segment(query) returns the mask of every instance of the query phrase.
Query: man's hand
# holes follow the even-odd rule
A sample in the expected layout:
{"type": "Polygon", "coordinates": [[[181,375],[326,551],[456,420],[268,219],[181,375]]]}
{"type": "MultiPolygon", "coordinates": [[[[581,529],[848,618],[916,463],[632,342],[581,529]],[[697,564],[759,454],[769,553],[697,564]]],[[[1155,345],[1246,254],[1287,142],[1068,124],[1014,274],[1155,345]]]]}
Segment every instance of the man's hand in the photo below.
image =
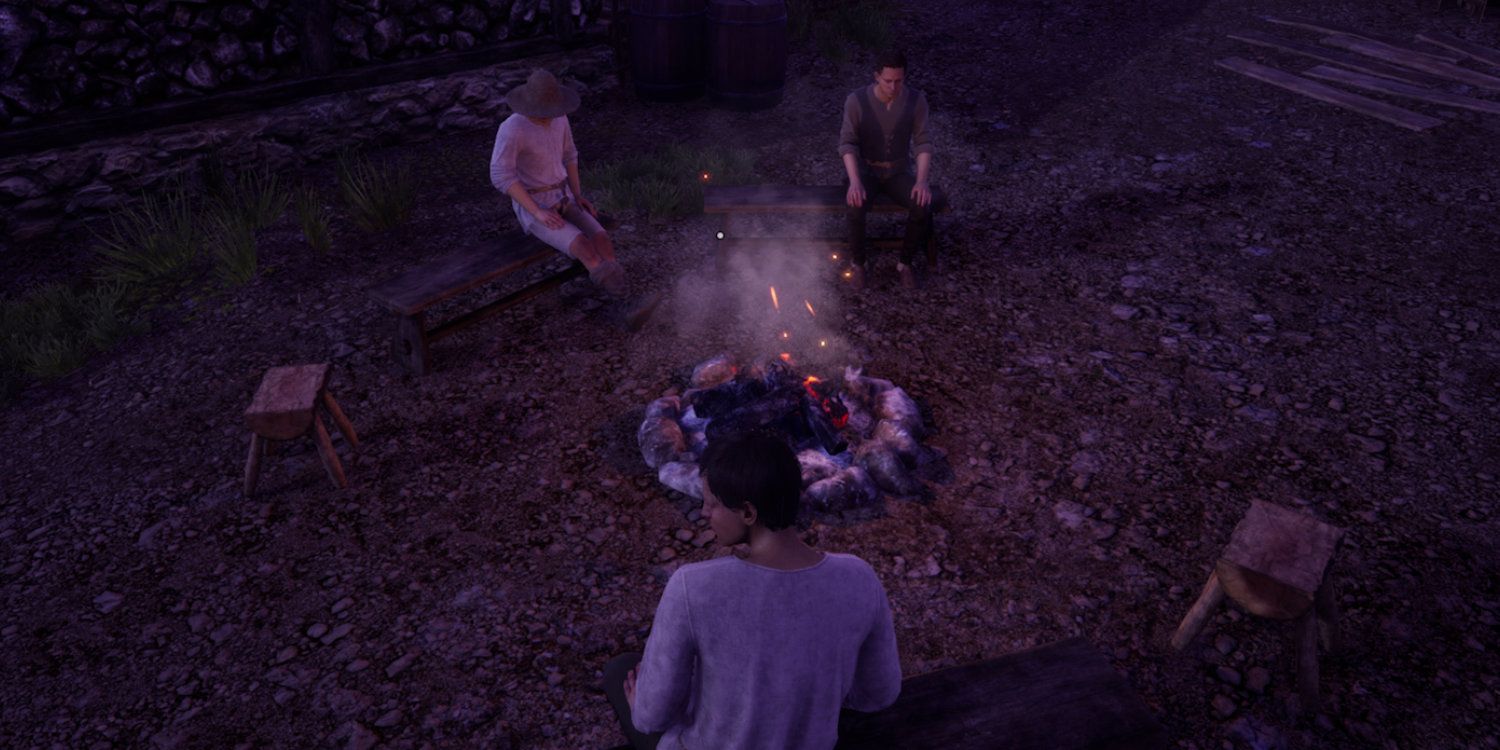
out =
{"type": "Polygon", "coordinates": [[[542,223],[547,227],[554,230],[562,228],[565,223],[564,219],[555,211],[548,209],[543,209],[539,208],[537,212],[533,214],[534,218],[542,223]]]}
{"type": "Polygon", "coordinates": [[[625,697],[629,706],[634,710],[634,706],[636,691],[636,683],[638,672],[638,666],[632,668],[625,677],[623,685],[625,697]]]}
{"type": "Polygon", "coordinates": [[[931,203],[932,195],[929,184],[925,181],[918,181],[914,185],[911,191],[911,196],[918,206],[926,207],[931,203]]]}
{"type": "Polygon", "coordinates": [[[579,195],[576,199],[579,206],[589,213],[593,217],[597,218],[598,212],[594,205],[589,200],[579,195]]]}
{"type": "Polygon", "coordinates": [[[866,198],[866,192],[862,185],[859,181],[851,181],[847,190],[846,199],[847,205],[854,208],[858,208],[862,206],[866,198]]]}

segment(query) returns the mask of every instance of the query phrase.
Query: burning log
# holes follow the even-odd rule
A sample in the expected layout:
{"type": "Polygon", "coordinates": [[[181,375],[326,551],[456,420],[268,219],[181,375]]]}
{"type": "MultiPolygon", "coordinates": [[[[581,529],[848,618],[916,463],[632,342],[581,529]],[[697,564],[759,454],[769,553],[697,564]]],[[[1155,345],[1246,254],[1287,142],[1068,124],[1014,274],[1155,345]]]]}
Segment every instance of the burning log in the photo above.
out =
{"type": "Polygon", "coordinates": [[[787,419],[801,410],[804,398],[800,389],[783,387],[721,415],[713,416],[707,428],[707,435],[710,442],[721,437],[753,430],[764,429],[777,425],[796,433],[806,431],[796,429],[801,419],[787,419]]]}

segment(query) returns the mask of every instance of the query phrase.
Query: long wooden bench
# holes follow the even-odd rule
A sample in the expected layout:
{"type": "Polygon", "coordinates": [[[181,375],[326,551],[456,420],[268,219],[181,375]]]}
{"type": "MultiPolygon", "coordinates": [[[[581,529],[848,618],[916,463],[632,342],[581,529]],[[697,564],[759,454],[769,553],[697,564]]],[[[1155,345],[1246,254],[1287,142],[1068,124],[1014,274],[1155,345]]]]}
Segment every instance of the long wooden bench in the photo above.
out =
{"type": "Polygon", "coordinates": [[[896,704],[873,714],[844,713],[837,750],[921,749],[966,750],[1155,750],[1170,746],[1159,723],[1122,677],[1114,671],[1107,660],[1082,638],[1075,638],[981,662],[916,676],[905,680],[896,704]]]}
{"type": "MultiPolygon", "coordinates": [[[[834,239],[741,236],[735,229],[735,217],[752,214],[789,213],[841,213],[849,210],[846,201],[847,188],[840,186],[794,186],[788,185],[720,186],[704,186],[704,213],[722,215],[722,223],[716,246],[720,261],[729,249],[748,244],[796,244],[813,243],[847,246],[847,239],[834,239]]],[[[871,202],[869,209],[871,213],[890,213],[907,211],[902,205],[883,195],[871,202]]],[[[934,187],[931,207],[934,214],[946,212],[948,208],[947,198],[940,188],[934,187]]],[[[935,230],[928,238],[926,256],[929,268],[935,268],[937,263],[935,230]]],[[[886,246],[900,243],[902,238],[871,238],[871,244],[886,246]]]]}
{"type": "Polygon", "coordinates": [[[392,355],[408,371],[420,375],[430,371],[429,344],[434,341],[557,287],[570,280],[588,274],[582,264],[577,262],[521,289],[507,294],[476,309],[430,328],[426,325],[425,312],[435,304],[505,277],[537,264],[560,258],[560,252],[517,230],[501,237],[428,261],[370,289],[370,296],[395,315],[392,355]]]}

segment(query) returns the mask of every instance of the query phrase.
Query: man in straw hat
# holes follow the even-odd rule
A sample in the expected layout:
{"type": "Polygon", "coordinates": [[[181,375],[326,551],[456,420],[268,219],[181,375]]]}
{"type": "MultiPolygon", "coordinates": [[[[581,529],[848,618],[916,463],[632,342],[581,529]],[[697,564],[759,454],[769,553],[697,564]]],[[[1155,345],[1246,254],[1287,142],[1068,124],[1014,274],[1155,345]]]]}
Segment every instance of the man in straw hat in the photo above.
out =
{"type": "Polygon", "coordinates": [[[631,302],[630,283],[617,259],[609,236],[598,221],[596,207],[582,195],[576,151],[567,114],[577,109],[581,99],[576,91],[559,83],[550,72],[537,68],[524,84],[511,89],[506,100],[513,113],[500,125],[490,161],[491,184],[511,198],[514,211],[523,230],[581,262],[588,270],[591,280],[622,306],[626,325],[633,330],[645,323],[660,297],[631,302]]]}

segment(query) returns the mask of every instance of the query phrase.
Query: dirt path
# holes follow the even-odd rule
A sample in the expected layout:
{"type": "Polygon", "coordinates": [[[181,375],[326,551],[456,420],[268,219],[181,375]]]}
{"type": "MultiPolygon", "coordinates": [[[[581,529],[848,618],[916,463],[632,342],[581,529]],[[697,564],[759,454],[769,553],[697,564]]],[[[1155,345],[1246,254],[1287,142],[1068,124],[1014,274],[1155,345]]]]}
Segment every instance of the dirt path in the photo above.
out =
{"type": "MultiPolygon", "coordinates": [[[[887,255],[863,297],[835,287],[830,264],[816,295],[830,334],[868,371],[900,382],[927,407],[955,475],[927,506],[892,501],[882,518],[814,525],[818,546],[863,555],[882,573],[895,609],[905,672],[912,674],[1080,634],[1111,656],[1184,747],[1498,747],[1490,722],[1498,686],[1496,519],[1497,185],[1500,120],[1464,113],[1427,134],[1410,133],[1213,68],[1219,56],[1273,59],[1225,38],[1231,30],[1266,27],[1259,14],[1306,15],[1294,2],[931,2],[897,20],[914,62],[910,83],[929,92],[940,140],[938,179],[957,199],[944,231],[949,264],[916,294],[898,294],[887,255]],[[1186,655],[1171,655],[1165,642],[1251,498],[1294,506],[1350,529],[1339,559],[1347,650],[1323,664],[1324,714],[1300,724],[1286,710],[1295,686],[1288,628],[1225,611],[1186,655]]],[[[677,564],[724,553],[673,536],[700,526],[642,465],[632,439],[642,406],[719,349],[761,346],[730,301],[761,290],[704,286],[710,222],[628,220],[618,237],[629,266],[674,297],[672,309],[640,335],[622,338],[585,285],[575,285],[437,346],[437,373],[417,380],[396,373],[385,355],[387,324],[362,289],[446,245],[495,234],[506,220],[483,173],[492,135],[480,132],[393,151],[420,166],[425,190],[413,224],[395,236],[367,241],[345,227],[330,257],[311,256],[288,225],[264,238],[269,272],[248,288],[163,313],[155,328],[58,383],[32,388],[0,416],[0,662],[0,737],[13,746],[304,747],[604,747],[618,742],[597,674],[610,655],[640,647],[665,574],[677,564]],[[240,498],[241,411],[265,366],[332,359],[335,390],[369,447],[347,465],[353,488],[331,492],[308,445],[267,464],[256,499],[240,498]]],[[[795,55],[787,103],[768,113],[741,116],[694,105],[640,105],[623,89],[588,99],[574,126],[586,160],[674,141],[738,143],[756,149],[767,181],[835,182],[838,105],[863,72],[795,55]]],[[[1406,38],[1419,29],[1472,33],[1461,15],[1345,1],[1319,6],[1320,20],[1406,38]]]]}

